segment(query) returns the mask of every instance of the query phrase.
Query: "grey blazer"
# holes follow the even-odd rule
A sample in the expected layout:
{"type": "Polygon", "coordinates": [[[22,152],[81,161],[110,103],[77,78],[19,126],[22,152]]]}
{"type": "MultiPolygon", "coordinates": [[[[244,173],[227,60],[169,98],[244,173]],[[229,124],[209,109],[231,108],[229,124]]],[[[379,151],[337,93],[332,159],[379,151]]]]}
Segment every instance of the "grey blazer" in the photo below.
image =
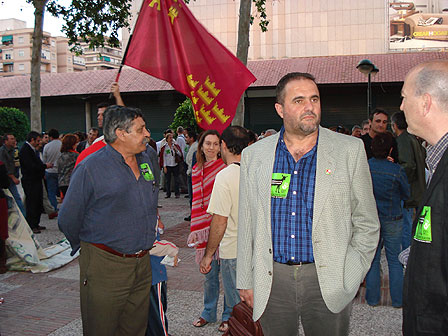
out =
{"type": "MultiPolygon", "coordinates": [[[[379,223],[370,174],[363,142],[356,138],[336,133],[319,126],[319,133],[312,231],[313,250],[319,283],[323,298],[329,310],[335,313],[339,312],[353,299],[371,264],[379,239],[379,223]]],[[[253,320],[258,320],[264,312],[270,293],[272,282],[273,263],[271,225],[271,181],[276,150],[279,134],[264,139],[245,149],[242,153],[239,204],[238,250],[237,261],[237,289],[254,289],[254,303],[253,320]]]]}

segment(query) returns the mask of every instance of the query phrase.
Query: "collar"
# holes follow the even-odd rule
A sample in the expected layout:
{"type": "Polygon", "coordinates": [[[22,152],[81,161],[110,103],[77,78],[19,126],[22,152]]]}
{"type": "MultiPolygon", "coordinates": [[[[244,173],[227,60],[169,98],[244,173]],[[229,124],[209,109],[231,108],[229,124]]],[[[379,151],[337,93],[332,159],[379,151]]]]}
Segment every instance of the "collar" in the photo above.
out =
{"type": "MultiPolygon", "coordinates": [[[[284,134],[285,130],[283,125],[282,127],[279,133],[280,133],[278,141],[278,144],[281,150],[283,150],[289,153],[289,151],[284,140],[284,134]]],[[[317,149],[318,144],[320,135],[321,134],[320,130],[320,126],[319,125],[318,136],[318,137],[315,144],[312,149],[311,149],[300,158],[305,158],[313,154],[317,149]]]]}
{"type": "Polygon", "coordinates": [[[38,151],[27,141],[25,143],[29,145],[33,150],[34,152],[38,151]]]}
{"type": "Polygon", "coordinates": [[[433,146],[429,145],[427,148],[427,153],[426,164],[427,162],[428,167],[432,173],[436,170],[437,166],[441,159],[444,153],[448,147],[448,133],[447,133],[433,146]]]}

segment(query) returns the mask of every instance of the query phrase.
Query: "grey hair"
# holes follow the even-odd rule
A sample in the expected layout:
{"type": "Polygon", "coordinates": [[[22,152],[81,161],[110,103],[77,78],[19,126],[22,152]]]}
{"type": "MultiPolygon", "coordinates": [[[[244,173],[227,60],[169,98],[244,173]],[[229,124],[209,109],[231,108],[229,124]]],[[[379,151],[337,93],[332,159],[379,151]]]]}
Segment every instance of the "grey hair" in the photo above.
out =
{"type": "Polygon", "coordinates": [[[358,125],[354,125],[352,128],[351,132],[352,130],[352,132],[356,129],[361,129],[362,131],[362,128],[358,125]]]}
{"type": "Polygon", "coordinates": [[[416,74],[415,81],[415,95],[419,97],[428,92],[432,97],[439,105],[442,110],[447,111],[448,109],[448,75],[447,68],[448,62],[444,61],[445,62],[437,61],[439,62],[428,63],[428,65],[422,67],[420,71],[416,74]]]}
{"type": "Polygon", "coordinates": [[[143,118],[141,110],[137,108],[125,107],[123,106],[113,105],[108,107],[104,113],[103,132],[105,141],[109,144],[114,143],[117,138],[115,131],[119,129],[123,130],[129,133],[132,126],[132,121],[139,117],[143,118]]]}

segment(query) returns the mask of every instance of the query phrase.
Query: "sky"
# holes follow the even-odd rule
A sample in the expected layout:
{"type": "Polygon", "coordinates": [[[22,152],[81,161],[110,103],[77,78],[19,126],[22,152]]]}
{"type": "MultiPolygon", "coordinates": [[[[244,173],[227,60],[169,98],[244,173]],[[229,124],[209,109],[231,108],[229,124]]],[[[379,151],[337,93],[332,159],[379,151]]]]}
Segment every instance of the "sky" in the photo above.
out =
{"type": "MultiPolygon", "coordinates": [[[[26,28],[34,28],[34,7],[30,4],[23,0],[0,0],[0,19],[5,19],[14,18],[26,21],[26,28]]],[[[53,17],[50,13],[45,13],[44,18],[44,31],[51,33],[52,36],[62,36],[61,29],[64,20],[53,17]]],[[[59,0],[61,5],[66,5],[70,4],[71,0],[59,0]]]]}

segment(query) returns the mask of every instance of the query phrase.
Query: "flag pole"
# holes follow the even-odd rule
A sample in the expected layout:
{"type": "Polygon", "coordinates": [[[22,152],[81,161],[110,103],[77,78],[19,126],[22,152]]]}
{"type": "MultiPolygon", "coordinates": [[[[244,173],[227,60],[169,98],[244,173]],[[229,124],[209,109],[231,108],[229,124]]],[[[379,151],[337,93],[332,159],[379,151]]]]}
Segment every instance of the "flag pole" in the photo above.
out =
{"type": "MultiPolygon", "coordinates": [[[[138,20],[139,17],[139,15],[135,21],[135,22],[126,47],[125,51],[123,55],[122,60],[115,79],[115,82],[118,82],[120,77],[121,73],[124,63],[126,57],[128,52],[129,48],[133,35],[134,30],[138,20]]],[[[143,7],[143,5],[145,2],[145,0],[142,0],[142,1],[139,13],[140,13],[143,7]]],[[[112,99],[113,95],[112,91],[109,96],[109,100],[112,99]]]]}

